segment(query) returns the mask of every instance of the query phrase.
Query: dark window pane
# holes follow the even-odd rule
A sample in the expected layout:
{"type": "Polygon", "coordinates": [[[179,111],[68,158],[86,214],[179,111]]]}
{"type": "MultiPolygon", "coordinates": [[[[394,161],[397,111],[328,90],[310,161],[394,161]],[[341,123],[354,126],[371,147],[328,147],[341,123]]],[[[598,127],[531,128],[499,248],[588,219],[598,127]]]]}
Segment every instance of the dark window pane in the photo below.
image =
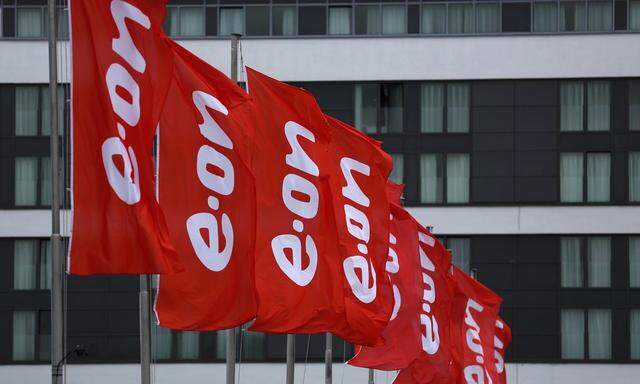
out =
{"type": "Polygon", "coordinates": [[[381,128],[381,133],[397,133],[402,132],[403,120],[403,88],[401,84],[384,84],[381,89],[382,90],[381,99],[381,107],[383,115],[382,127],[381,128]]]}
{"type": "Polygon", "coordinates": [[[559,23],[560,31],[584,31],[586,28],[586,8],[584,2],[560,2],[560,12],[559,23]]]}
{"type": "Polygon", "coordinates": [[[381,30],[381,26],[380,7],[377,5],[367,5],[363,6],[356,6],[355,20],[356,28],[356,34],[364,35],[365,34],[379,34],[381,30]]]}
{"type": "Polygon", "coordinates": [[[269,7],[265,6],[252,6],[246,8],[246,32],[248,36],[264,36],[269,34],[269,7]]]}
{"type": "Polygon", "coordinates": [[[299,35],[322,35],[326,34],[326,7],[322,6],[300,6],[299,10],[298,31],[299,35]]]}
{"type": "Polygon", "coordinates": [[[531,9],[529,3],[503,3],[502,14],[502,32],[530,32],[530,17],[531,9]]]}
{"type": "Polygon", "coordinates": [[[215,7],[207,7],[206,10],[206,35],[209,36],[213,36],[217,35],[217,8],[215,7]]]}
{"type": "Polygon", "coordinates": [[[273,35],[280,36],[288,36],[295,35],[296,31],[296,7],[292,6],[274,6],[272,10],[273,35]]]}
{"type": "Polygon", "coordinates": [[[377,109],[379,97],[379,85],[374,83],[368,83],[366,84],[357,84],[355,87],[355,124],[356,128],[365,133],[377,133],[377,109]]]}
{"type": "Polygon", "coordinates": [[[2,8],[2,36],[7,37],[15,37],[15,23],[14,19],[15,15],[15,10],[12,8],[2,8]]]}
{"type": "Polygon", "coordinates": [[[615,3],[615,15],[614,13],[615,21],[615,30],[627,30],[627,1],[623,1],[617,0],[615,3]]]}

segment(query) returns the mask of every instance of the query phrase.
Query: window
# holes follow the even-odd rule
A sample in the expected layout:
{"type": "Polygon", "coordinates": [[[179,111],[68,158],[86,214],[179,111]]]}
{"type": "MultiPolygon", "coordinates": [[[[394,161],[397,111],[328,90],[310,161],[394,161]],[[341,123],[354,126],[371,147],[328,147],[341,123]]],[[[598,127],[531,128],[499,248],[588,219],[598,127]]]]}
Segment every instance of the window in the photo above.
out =
{"type": "Polygon", "coordinates": [[[194,360],[200,358],[200,353],[199,332],[193,331],[174,331],[154,324],[152,332],[152,349],[154,359],[161,360],[169,360],[173,359],[186,360],[194,360]]]}
{"type": "Polygon", "coordinates": [[[14,290],[24,290],[47,289],[51,289],[51,246],[49,240],[14,240],[13,285],[14,290]]]}
{"type": "Polygon", "coordinates": [[[588,288],[602,288],[611,286],[611,237],[598,237],[590,237],[585,240],[578,237],[563,237],[560,239],[561,271],[561,287],[566,288],[582,288],[586,279],[588,288]],[[583,256],[586,245],[587,256],[586,261],[583,256]],[[583,265],[587,266],[586,270],[583,265]]]}
{"type": "Polygon", "coordinates": [[[422,154],[421,159],[420,198],[422,203],[442,203],[445,196],[447,203],[469,203],[469,154],[448,154],[444,155],[436,154],[422,154]]]}
{"type": "Polygon", "coordinates": [[[153,331],[151,337],[152,343],[152,347],[154,359],[161,360],[166,360],[171,358],[172,341],[172,337],[171,330],[167,328],[156,325],[153,325],[153,331]]]}
{"type": "MultiPolygon", "coordinates": [[[[629,130],[636,131],[640,131],[640,80],[633,80],[629,82],[629,130]]],[[[640,6],[639,7],[639,15],[640,13],[640,6]]],[[[640,0],[637,2],[640,4],[640,0]]]]}
{"type": "Polygon", "coordinates": [[[630,312],[630,358],[636,360],[640,359],[640,309],[632,309],[630,312]]]}
{"type": "Polygon", "coordinates": [[[199,358],[199,332],[193,331],[180,331],[176,333],[177,341],[177,358],[183,360],[191,360],[199,358]]]}
{"type": "MultiPolygon", "coordinates": [[[[580,81],[560,82],[561,123],[560,126],[561,131],[584,131],[584,83],[580,81]]],[[[607,81],[587,81],[587,130],[592,131],[608,131],[610,128],[610,83],[607,81]]]]}
{"type": "Polygon", "coordinates": [[[298,6],[298,35],[325,35],[327,32],[327,7],[323,5],[324,6],[298,6]]]}
{"type": "Polygon", "coordinates": [[[36,340],[36,311],[14,311],[13,316],[12,359],[15,361],[24,361],[35,360],[36,340]]]}
{"type": "Polygon", "coordinates": [[[402,132],[403,120],[403,88],[401,84],[388,84],[367,83],[363,84],[356,84],[355,89],[355,126],[360,130],[366,133],[397,133],[402,132]]]}
{"type": "MultiPolygon", "coordinates": [[[[225,330],[221,331],[217,331],[216,334],[216,357],[219,359],[224,359],[226,356],[226,344],[227,334],[228,330],[225,330]]],[[[235,330],[232,331],[235,332],[235,330]]]]}
{"type": "Polygon", "coordinates": [[[402,154],[391,154],[393,161],[393,168],[391,173],[388,179],[395,183],[400,184],[404,183],[404,158],[402,154]]]}
{"type": "Polygon", "coordinates": [[[585,2],[567,2],[561,1],[560,5],[559,26],[561,31],[569,32],[570,31],[582,31],[586,30],[586,17],[585,2]]]}
{"type": "MultiPolygon", "coordinates": [[[[16,157],[14,166],[15,172],[14,178],[15,182],[14,188],[14,202],[15,206],[43,206],[50,205],[51,191],[51,163],[49,157],[44,157],[40,159],[36,157],[16,157]]],[[[60,186],[61,194],[63,191],[63,186],[61,182],[60,186]]]]}
{"type": "Polygon", "coordinates": [[[463,83],[451,83],[447,85],[447,132],[457,132],[455,133],[469,132],[469,117],[470,89],[469,84],[463,83]]]}
{"type": "Polygon", "coordinates": [[[628,249],[629,255],[629,283],[630,287],[635,288],[640,288],[640,236],[629,237],[628,249]]]}
{"type": "Polygon", "coordinates": [[[401,34],[406,33],[406,9],[404,5],[382,5],[382,34],[401,34]]]}
{"type": "Polygon", "coordinates": [[[476,27],[478,33],[496,33],[500,32],[500,4],[496,3],[476,3],[476,21],[477,29],[476,27]]]}
{"type": "Polygon", "coordinates": [[[587,108],[587,129],[590,131],[608,131],[610,128],[610,83],[607,81],[589,81],[587,84],[587,99],[588,103],[587,108]]]}
{"type": "Polygon", "coordinates": [[[613,28],[613,9],[611,1],[588,1],[588,31],[611,31],[613,28]]]}
{"type": "MultiPolygon", "coordinates": [[[[50,135],[51,129],[50,118],[50,92],[48,86],[25,85],[25,86],[15,86],[15,136],[24,136],[50,135]]],[[[58,125],[62,134],[64,132],[65,112],[66,101],[64,86],[58,87],[58,125]]]]}
{"type": "Polygon", "coordinates": [[[273,6],[272,11],[273,35],[280,36],[288,36],[295,35],[297,22],[296,15],[296,6],[273,6]]]}
{"type": "Polygon", "coordinates": [[[242,329],[242,349],[243,359],[250,360],[260,360],[264,359],[265,355],[265,335],[264,333],[249,331],[245,329],[242,329]]]}
{"type": "Polygon", "coordinates": [[[474,33],[474,17],[473,4],[449,4],[448,9],[448,32],[452,34],[457,34],[474,33]]]}
{"type": "Polygon", "coordinates": [[[561,333],[562,355],[562,359],[584,359],[587,354],[590,359],[611,359],[611,311],[607,309],[591,309],[587,310],[577,309],[561,309],[561,333]],[[587,327],[585,333],[585,316],[587,319],[587,327]],[[585,353],[585,347],[586,345],[587,353],[585,353]]]}
{"type": "Polygon", "coordinates": [[[268,6],[247,6],[246,9],[246,34],[249,36],[265,36],[269,35],[269,14],[270,10],[268,6]]]}
{"type": "Polygon", "coordinates": [[[579,81],[560,82],[560,92],[561,116],[560,127],[561,131],[583,131],[583,118],[584,114],[583,110],[584,106],[584,92],[583,83],[579,81]]]}
{"type": "Polygon", "coordinates": [[[629,3],[629,29],[635,31],[640,30],[640,0],[630,0],[629,3]]]}
{"type": "Polygon", "coordinates": [[[444,94],[446,89],[446,122],[447,132],[456,133],[464,133],[469,132],[469,114],[470,94],[469,85],[465,83],[453,83],[447,84],[446,88],[440,83],[428,83],[422,85],[421,94],[421,132],[428,133],[438,133],[443,131],[444,121],[444,94]]]}
{"type": "Polygon", "coordinates": [[[29,7],[18,7],[16,10],[16,33],[17,37],[30,38],[38,38],[44,36],[43,19],[43,8],[29,7]]]}
{"type": "Polygon", "coordinates": [[[553,2],[534,2],[534,32],[552,32],[558,30],[558,14],[557,3],[553,2]]]}
{"type": "Polygon", "coordinates": [[[351,7],[329,7],[329,35],[345,35],[351,33],[351,7]]]}
{"type": "Polygon", "coordinates": [[[165,19],[165,31],[171,36],[181,36],[185,37],[194,36],[205,36],[205,22],[204,7],[167,7],[167,15],[165,19]]]}
{"type": "Polygon", "coordinates": [[[423,34],[442,34],[446,33],[446,4],[422,4],[422,13],[421,30],[423,34]]]}
{"type": "Polygon", "coordinates": [[[531,7],[530,3],[509,3],[503,2],[501,15],[502,17],[502,32],[529,32],[531,28],[531,7]]]}
{"type": "Polygon", "coordinates": [[[470,242],[471,242],[469,238],[447,238],[446,241],[447,248],[451,251],[452,255],[452,263],[467,273],[470,273],[471,255],[470,242]]]}
{"type": "Polygon", "coordinates": [[[365,5],[361,6],[355,6],[355,20],[356,34],[362,35],[371,34],[378,34],[381,32],[380,9],[379,5],[365,5]]]}
{"type": "Polygon", "coordinates": [[[629,152],[628,165],[629,189],[629,202],[640,202],[640,152],[629,152]]]}
{"type": "MultiPolygon", "coordinates": [[[[610,199],[610,179],[611,165],[610,154],[606,153],[587,153],[586,159],[587,163],[586,183],[587,197],[587,202],[608,202],[610,199]]],[[[584,201],[583,193],[584,189],[584,155],[581,153],[561,153],[560,158],[560,182],[561,202],[580,202],[584,201]]]]}
{"type": "Polygon", "coordinates": [[[443,131],[444,113],[444,85],[440,83],[428,83],[422,85],[421,92],[421,132],[430,133],[438,133],[443,131]]]}
{"type": "Polygon", "coordinates": [[[227,36],[233,33],[244,34],[244,12],[242,8],[220,8],[219,35],[223,36],[227,36]]]}

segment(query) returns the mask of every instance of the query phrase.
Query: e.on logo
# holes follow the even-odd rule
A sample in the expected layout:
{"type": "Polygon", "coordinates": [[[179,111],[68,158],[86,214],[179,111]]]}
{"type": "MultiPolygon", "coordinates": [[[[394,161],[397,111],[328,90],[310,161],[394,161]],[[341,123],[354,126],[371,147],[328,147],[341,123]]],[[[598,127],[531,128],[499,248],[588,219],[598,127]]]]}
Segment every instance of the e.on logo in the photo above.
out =
{"type": "Polygon", "coordinates": [[[304,220],[313,220],[317,215],[319,204],[319,193],[317,188],[308,178],[319,178],[319,168],[303,149],[298,140],[301,137],[315,144],[315,137],[311,131],[299,124],[289,120],[284,127],[284,134],[292,151],[285,156],[285,162],[288,166],[305,174],[305,178],[295,173],[287,173],[282,182],[282,198],[286,207],[293,215],[292,228],[297,234],[282,234],[272,238],[271,247],[276,263],[289,279],[299,286],[306,286],[311,282],[316,272],[318,257],[316,245],[311,235],[303,233],[304,229],[304,220]],[[309,262],[305,264],[303,258],[302,242],[298,234],[304,236],[304,252],[309,262]],[[286,249],[291,251],[291,262],[287,256],[286,249]]]}
{"type": "Polygon", "coordinates": [[[377,293],[376,274],[371,262],[364,257],[368,252],[368,246],[370,239],[370,223],[368,217],[361,209],[370,207],[370,200],[357,183],[353,173],[356,172],[366,176],[370,176],[370,166],[351,158],[343,157],[340,161],[340,165],[346,184],[341,191],[342,195],[353,204],[344,204],[345,222],[348,232],[358,243],[355,255],[347,257],[343,262],[343,270],[353,293],[360,302],[369,303],[375,300],[377,293]],[[356,271],[360,271],[361,279],[356,271]]]}
{"type": "Polygon", "coordinates": [[[207,199],[207,204],[211,211],[195,213],[187,219],[186,224],[187,230],[193,249],[201,263],[210,270],[217,272],[223,270],[228,264],[232,255],[234,240],[234,233],[231,221],[226,213],[220,212],[220,224],[217,217],[212,213],[220,210],[219,196],[228,196],[234,191],[235,181],[235,171],[232,163],[222,150],[233,150],[233,144],[231,140],[209,113],[208,108],[216,111],[224,115],[228,115],[228,110],[216,97],[201,91],[193,91],[192,96],[193,103],[204,121],[199,126],[200,133],[208,142],[199,147],[196,163],[196,171],[200,182],[206,189],[212,193],[207,199]],[[221,242],[218,236],[220,225],[225,247],[220,249],[221,242]],[[203,228],[209,236],[206,240],[202,237],[203,228]],[[217,170],[217,173],[213,173],[209,170],[210,166],[217,170]]]}
{"type": "MultiPolygon", "coordinates": [[[[496,364],[496,368],[497,374],[502,374],[504,371],[504,362],[503,355],[505,346],[503,340],[501,340],[496,335],[494,338],[494,343],[495,349],[494,355],[496,364]]],[[[504,329],[504,324],[501,320],[496,320],[496,328],[504,329]]]]}
{"type": "Polygon", "coordinates": [[[484,384],[486,376],[491,383],[490,377],[486,373],[483,367],[484,361],[484,352],[482,347],[480,334],[481,330],[480,327],[474,318],[471,312],[472,309],[477,312],[482,312],[484,307],[472,299],[468,299],[465,311],[465,318],[464,320],[467,327],[465,335],[467,348],[475,355],[475,362],[478,363],[465,366],[463,371],[466,384],[484,384]]]}
{"type": "MultiPolygon", "coordinates": [[[[101,148],[103,164],[110,186],[121,200],[130,205],[137,203],[141,199],[138,165],[134,150],[131,146],[127,147],[123,142],[126,138],[127,127],[132,128],[138,124],[140,117],[140,90],[136,81],[128,69],[120,63],[113,62],[107,70],[105,80],[113,110],[123,123],[117,122],[118,136],[110,137],[104,141],[101,148]],[[117,167],[115,157],[121,158],[122,172],[117,167]],[[117,93],[117,88],[128,94],[126,99],[117,93]]],[[[126,19],[131,20],[146,29],[150,28],[151,24],[149,18],[133,5],[120,0],[113,0],[110,5],[111,15],[118,30],[118,37],[112,40],[112,49],[131,69],[140,74],[144,74],[146,67],[146,61],[133,42],[126,24],[126,19]]]]}
{"type": "MultiPolygon", "coordinates": [[[[438,325],[437,321],[433,313],[433,306],[436,300],[436,287],[432,276],[435,272],[435,266],[424,250],[421,245],[419,245],[420,264],[422,269],[423,295],[422,311],[420,314],[420,320],[423,331],[421,338],[422,349],[428,354],[433,355],[438,351],[440,344],[440,339],[438,325]]],[[[434,238],[422,232],[418,232],[418,237],[419,243],[424,244],[433,249],[435,242],[434,238]]]]}

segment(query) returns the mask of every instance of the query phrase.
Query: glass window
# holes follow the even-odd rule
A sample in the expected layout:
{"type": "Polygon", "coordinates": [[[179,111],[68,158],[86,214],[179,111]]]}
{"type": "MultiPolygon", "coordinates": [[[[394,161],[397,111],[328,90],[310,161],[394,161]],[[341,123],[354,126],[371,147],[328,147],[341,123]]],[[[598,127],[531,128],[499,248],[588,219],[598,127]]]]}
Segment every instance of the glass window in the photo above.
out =
{"type": "Polygon", "coordinates": [[[491,3],[476,3],[476,17],[477,33],[495,33],[500,32],[500,5],[491,3]]]}
{"type": "MultiPolygon", "coordinates": [[[[40,87],[41,102],[40,115],[41,119],[42,135],[51,135],[51,120],[50,111],[51,109],[50,92],[48,85],[40,87]]],[[[66,103],[65,90],[63,86],[59,86],[57,90],[58,114],[58,127],[60,136],[64,133],[65,121],[65,109],[66,103]]]]}
{"type": "Polygon", "coordinates": [[[402,154],[391,154],[393,161],[393,168],[391,173],[388,179],[395,183],[400,184],[404,184],[404,158],[402,154]]]}
{"type": "Polygon", "coordinates": [[[381,32],[380,7],[377,5],[364,5],[355,7],[355,20],[356,34],[362,35],[367,34],[378,34],[381,32]]]}
{"type": "Polygon", "coordinates": [[[402,132],[403,124],[403,86],[400,84],[382,84],[381,89],[381,110],[383,114],[383,118],[381,130],[381,133],[397,133],[402,132]]]}
{"type": "Polygon", "coordinates": [[[629,0],[629,14],[628,16],[629,20],[629,29],[634,31],[640,30],[640,0],[629,0]]]}
{"type": "Polygon", "coordinates": [[[404,5],[382,5],[382,34],[401,34],[406,33],[406,9],[404,5]]]}
{"type": "Polygon", "coordinates": [[[342,35],[351,34],[351,7],[329,7],[329,35],[342,35]]]}
{"type": "Polygon", "coordinates": [[[640,359],[640,309],[632,309],[630,312],[630,358],[635,360],[640,359]]]}
{"type": "Polygon", "coordinates": [[[179,36],[205,36],[205,26],[204,7],[181,7],[179,17],[179,36]]]}
{"type": "Polygon", "coordinates": [[[282,36],[288,36],[295,35],[297,22],[296,15],[296,6],[274,6],[272,9],[273,35],[282,36]]]}
{"type": "Polygon", "coordinates": [[[588,1],[588,27],[589,31],[611,31],[613,28],[613,9],[611,1],[588,1]]]}
{"type": "Polygon", "coordinates": [[[421,30],[423,34],[442,34],[446,33],[446,4],[422,4],[422,13],[421,30]]]}
{"type": "Polygon", "coordinates": [[[179,331],[181,332],[176,332],[177,336],[177,359],[189,360],[198,359],[200,355],[199,352],[199,332],[195,331],[179,331]]]}
{"type": "Polygon", "coordinates": [[[584,92],[583,83],[579,81],[560,82],[560,97],[561,111],[560,131],[583,131],[583,124],[584,92]]]}
{"type": "Polygon", "coordinates": [[[51,206],[51,194],[52,190],[51,181],[52,170],[51,159],[50,157],[44,157],[41,159],[40,176],[40,205],[47,206],[51,206]]]}
{"type": "Polygon", "coordinates": [[[503,32],[530,32],[531,28],[531,5],[529,2],[523,3],[522,2],[512,3],[502,2],[501,16],[502,18],[501,24],[503,32]]]}
{"type": "Polygon", "coordinates": [[[217,331],[216,334],[216,357],[219,359],[224,359],[226,356],[226,340],[227,332],[229,331],[224,330],[222,331],[217,331]]]}
{"type": "Polygon", "coordinates": [[[448,154],[446,158],[446,194],[448,203],[469,203],[469,179],[470,173],[469,154],[448,154]]]}
{"type": "Polygon", "coordinates": [[[15,157],[15,194],[14,201],[16,206],[35,206],[37,202],[38,163],[38,158],[34,157],[15,157]]]}
{"type": "Polygon", "coordinates": [[[154,359],[162,360],[166,360],[171,358],[172,341],[172,333],[170,329],[156,325],[153,326],[152,343],[152,347],[153,351],[154,359]]]}
{"type": "Polygon", "coordinates": [[[611,359],[611,311],[606,309],[588,309],[588,342],[589,358],[592,359],[611,359]]]}
{"type": "Polygon", "coordinates": [[[561,287],[568,288],[583,287],[583,271],[581,253],[581,242],[579,237],[563,237],[560,239],[561,263],[561,287]]]}
{"type": "Polygon", "coordinates": [[[43,25],[43,8],[19,7],[16,10],[17,25],[16,26],[16,33],[17,37],[35,38],[44,36],[43,25]]]}
{"type": "Polygon", "coordinates": [[[242,341],[243,357],[248,360],[260,360],[264,359],[265,355],[265,334],[263,333],[250,331],[243,329],[242,334],[243,339],[242,341]]]}
{"type": "Polygon", "coordinates": [[[589,81],[587,84],[587,93],[588,109],[587,120],[588,124],[587,129],[590,131],[608,131],[610,128],[610,83],[607,81],[589,81]]]}
{"type": "Polygon", "coordinates": [[[37,277],[37,240],[14,240],[13,286],[14,290],[32,290],[36,289],[37,277]]]}
{"type": "Polygon", "coordinates": [[[560,4],[559,26],[561,31],[582,31],[586,30],[586,17],[585,2],[566,2],[562,1],[560,4]]]}
{"type": "Polygon", "coordinates": [[[474,23],[473,4],[449,4],[448,9],[448,32],[453,34],[474,33],[474,23]]]}
{"type": "Polygon", "coordinates": [[[51,347],[51,312],[47,310],[46,311],[38,311],[38,328],[37,326],[39,352],[38,353],[40,361],[50,361],[51,347]]]}
{"type": "Polygon", "coordinates": [[[36,316],[34,311],[17,311],[13,313],[13,326],[12,349],[12,359],[15,361],[27,361],[35,359],[36,316]]]}
{"type": "Polygon", "coordinates": [[[39,280],[40,284],[40,289],[51,289],[51,276],[52,272],[51,267],[51,240],[40,241],[40,258],[39,262],[40,272],[39,280]]]}
{"type": "Polygon", "coordinates": [[[558,30],[558,23],[557,18],[558,14],[557,3],[545,2],[534,2],[534,32],[552,32],[558,30]]]}
{"type": "Polygon", "coordinates": [[[179,36],[179,17],[180,11],[178,7],[166,6],[166,14],[164,22],[164,29],[166,33],[170,36],[179,36]]]}
{"type": "Polygon", "coordinates": [[[38,121],[39,101],[38,97],[39,93],[39,86],[16,86],[15,91],[15,132],[16,136],[34,136],[38,134],[38,121]]]}
{"type": "Polygon", "coordinates": [[[421,203],[442,203],[443,197],[443,180],[441,156],[436,154],[421,154],[421,168],[420,183],[421,203]]]}
{"type": "Polygon", "coordinates": [[[428,133],[438,133],[443,131],[444,111],[444,86],[440,83],[428,83],[421,86],[421,132],[428,133]]]}
{"type": "Polygon", "coordinates": [[[563,359],[584,359],[584,332],[585,328],[584,311],[579,309],[561,309],[561,355],[563,359]]]}
{"type": "Polygon", "coordinates": [[[367,133],[377,133],[377,123],[378,119],[377,114],[377,109],[379,101],[379,84],[373,83],[367,83],[365,84],[356,84],[355,89],[355,126],[361,131],[367,133]]]}
{"type": "Polygon", "coordinates": [[[560,158],[560,198],[561,202],[583,202],[583,155],[580,153],[561,153],[560,158]]]}
{"type": "Polygon", "coordinates": [[[220,14],[219,35],[224,36],[230,35],[234,33],[244,34],[244,12],[242,8],[220,8],[220,14]]]}
{"type": "Polygon", "coordinates": [[[608,237],[588,237],[588,287],[611,287],[611,239],[608,237]]]}
{"type": "Polygon", "coordinates": [[[246,32],[248,36],[265,36],[269,35],[269,14],[270,10],[268,6],[247,6],[246,9],[246,32]]]}
{"type": "Polygon", "coordinates": [[[460,133],[469,132],[469,117],[470,89],[469,84],[463,83],[451,83],[447,85],[447,132],[460,133]]]}
{"type": "Polygon", "coordinates": [[[629,202],[640,202],[640,152],[630,152],[628,162],[629,191],[629,202]]]}
{"type": "Polygon", "coordinates": [[[610,154],[606,153],[589,153],[587,156],[587,202],[606,202],[610,201],[610,179],[611,165],[610,154]]]}
{"type": "Polygon", "coordinates": [[[640,288],[640,237],[634,236],[629,238],[629,271],[630,287],[635,288],[640,288]]]}
{"type": "Polygon", "coordinates": [[[470,273],[470,261],[471,256],[470,245],[470,238],[447,238],[447,246],[450,250],[452,254],[452,263],[467,273],[470,273]]]}
{"type": "Polygon", "coordinates": [[[629,130],[636,131],[640,131],[640,80],[633,80],[629,82],[629,130]]]}

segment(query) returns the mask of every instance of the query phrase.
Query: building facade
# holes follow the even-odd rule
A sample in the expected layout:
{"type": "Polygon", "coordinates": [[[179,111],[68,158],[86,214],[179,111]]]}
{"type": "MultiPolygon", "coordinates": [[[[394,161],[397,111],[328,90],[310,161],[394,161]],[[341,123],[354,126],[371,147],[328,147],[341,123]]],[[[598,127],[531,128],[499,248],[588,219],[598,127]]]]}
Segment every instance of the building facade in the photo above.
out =
{"type": "MultiPolygon", "coordinates": [[[[455,1],[185,0],[168,2],[166,32],[207,61],[228,74],[230,58],[229,33],[242,33],[242,63],[313,92],[324,111],[377,138],[394,158],[393,180],[405,183],[405,205],[425,225],[431,225],[453,253],[455,263],[466,270],[476,269],[479,280],[504,297],[502,315],[515,334],[507,356],[510,383],[577,383],[588,382],[631,383],[640,375],[640,33],[640,0],[590,1],[455,1]]],[[[0,0],[0,382],[40,383],[49,375],[50,321],[50,253],[47,237],[50,233],[49,112],[45,2],[41,0],[0,0]]],[[[68,382],[138,382],[138,277],[67,277],[67,351],[79,346],[87,353],[69,357],[68,382]]],[[[171,332],[157,327],[153,332],[157,381],[223,382],[224,333],[171,332]]],[[[282,382],[284,375],[285,337],[242,331],[241,381],[282,382]]],[[[323,335],[297,336],[298,377],[314,382],[322,381],[323,335]]],[[[334,343],[334,379],[364,383],[366,371],[342,365],[354,348],[336,339],[334,343]]],[[[69,82],[68,24],[60,22],[59,65],[61,82],[69,82]]],[[[59,90],[64,149],[68,148],[68,86],[59,90]]],[[[390,382],[394,376],[378,373],[377,382],[390,382]]],[[[63,229],[69,231],[68,212],[63,212],[63,229]]],[[[66,5],[60,2],[59,15],[66,16],[66,5]]],[[[68,156],[63,157],[68,185],[68,156]]]]}

